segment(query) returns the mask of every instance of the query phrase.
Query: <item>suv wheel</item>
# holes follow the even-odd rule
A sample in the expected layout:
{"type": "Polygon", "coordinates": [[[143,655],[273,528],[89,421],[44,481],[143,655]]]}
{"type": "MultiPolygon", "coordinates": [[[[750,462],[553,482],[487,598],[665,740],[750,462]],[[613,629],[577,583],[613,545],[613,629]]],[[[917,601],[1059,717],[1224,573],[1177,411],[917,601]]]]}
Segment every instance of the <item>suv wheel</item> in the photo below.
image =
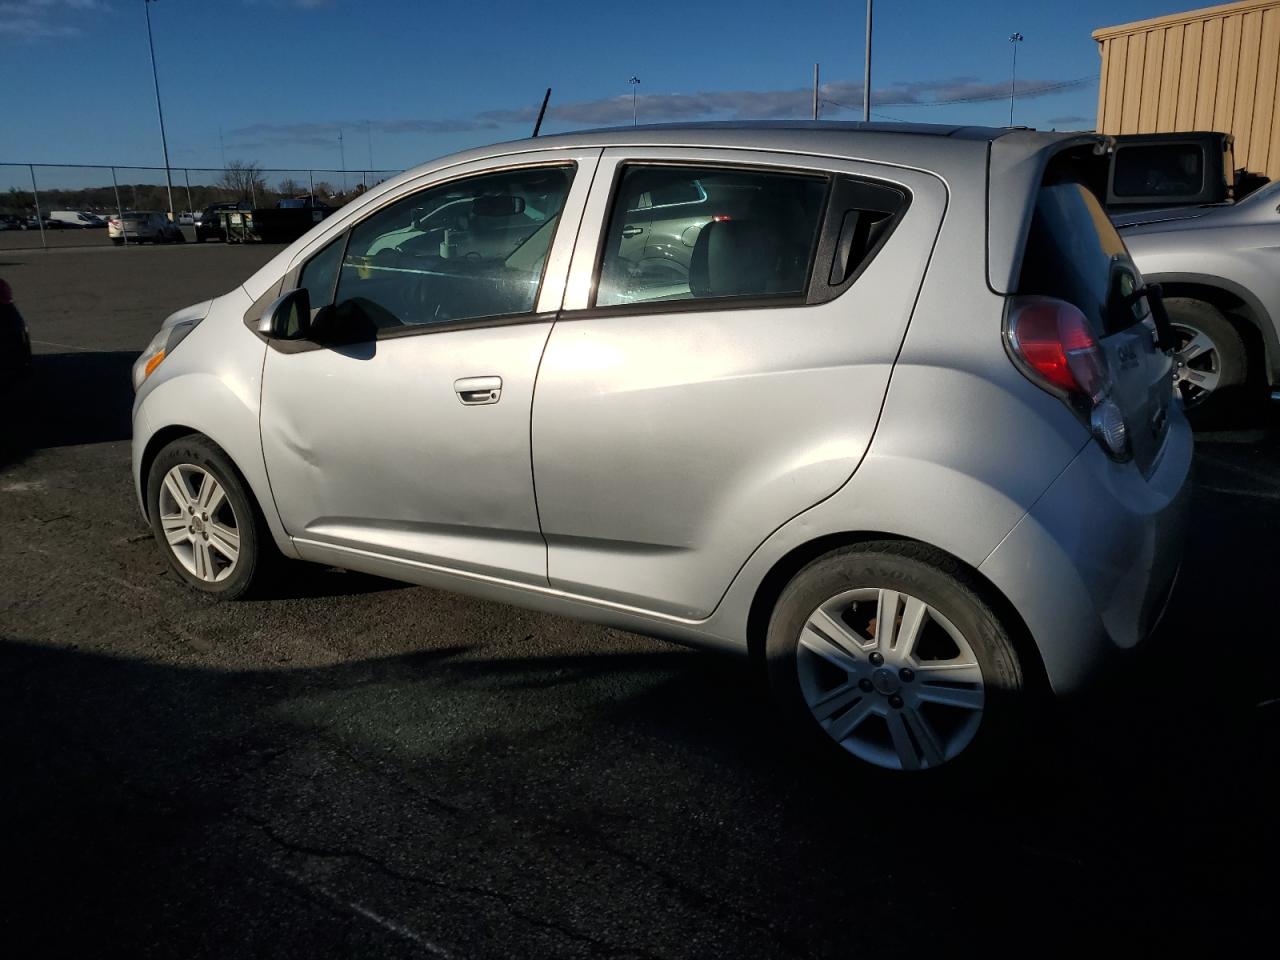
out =
{"type": "Polygon", "coordinates": [[[1189,298],[1168,298],[1166,306],[1176,335],[1174,385],[1180,394],[1186,409],[1193,410],[1218,401],[1224,389],[1245,383],[1247,376],[1247,357],[1244,343],[1238,331],[1216,308],[1205,302],[1189,298]]]}
{"type": "Polygon", "coordinates": [[[924,771],[977,765],[981,757],[1000,754],[1021,725],[1017,720],[1025,698],[1022,666],[1005,627],[978,593],[957,561],[918,543],[876,542],[838,550],[809,564],[785,587],[771,617],[765,646],[771,686],[785,714],[805,736],[883,771],[924,771]]]}
{"type": "Polygon", "coordinates": [[[174,441],[159,451],[148,476],[147,499],[152,529],[162,553],[178,575],[191,586],[222,599],[236,599],[246,594],[262,576],[265,552],[271,549],[270,537],[252,499],[231,462],[221,450],[202,436],[187,436],[174,441]]]}

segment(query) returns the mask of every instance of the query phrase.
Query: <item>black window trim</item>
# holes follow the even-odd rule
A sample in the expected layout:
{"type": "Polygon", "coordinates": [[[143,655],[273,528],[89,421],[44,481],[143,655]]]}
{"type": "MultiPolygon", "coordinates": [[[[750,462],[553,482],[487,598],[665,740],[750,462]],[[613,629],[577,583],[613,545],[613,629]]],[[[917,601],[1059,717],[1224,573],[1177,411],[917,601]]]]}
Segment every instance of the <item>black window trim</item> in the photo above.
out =
{"type": "Polygon", "coordinates": [[[912,192],[904,185],[863,175],[830,170],[745,162],[707,161],[681,159],[624,160],[617,165],[610,188],[595,254],[588,306],[582,309],[562,310],[559,318],[566,321],[652,314],[720,312],[736,310],[771,309],[820,306],[837,298],[853,285],[879,254],[905,216],[912,202],[912,192]],[[718,169],[811,177],[825,179],[826,189],[811,250],[804,289],[799,293],[677,299],[597,306],[596,302],[609,231],[623,178],[629,166],[718,169]],[[868,185],[897,192],[903,199],[887,227],[857,269],[836,286],[816,282],[815,266],[831,263],[845,214],[851,208],[842,206],[837,217],[832,203],[837,193],[847,183],[868,185]]]}

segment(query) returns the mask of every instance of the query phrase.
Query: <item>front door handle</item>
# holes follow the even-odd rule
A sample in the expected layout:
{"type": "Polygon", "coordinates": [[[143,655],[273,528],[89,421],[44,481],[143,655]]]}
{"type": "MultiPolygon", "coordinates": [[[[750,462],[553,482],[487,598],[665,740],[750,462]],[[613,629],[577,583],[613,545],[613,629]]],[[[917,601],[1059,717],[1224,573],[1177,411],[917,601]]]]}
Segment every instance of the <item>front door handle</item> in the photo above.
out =
{"type": "Polygon", "coordinates": [[[502,387],[502,378],[497,376],[482,376],[459,379],[454,382],[454,389],[463,405],[482,405],[495,403],[499,401],[502,387]]]}
{"type": "Polygon", "coordinates": [[[632,225],[628,225],[623,228],[621,236],[625,238],[631,238],[640,235],[643,231],[643,227],[632,225]]]}

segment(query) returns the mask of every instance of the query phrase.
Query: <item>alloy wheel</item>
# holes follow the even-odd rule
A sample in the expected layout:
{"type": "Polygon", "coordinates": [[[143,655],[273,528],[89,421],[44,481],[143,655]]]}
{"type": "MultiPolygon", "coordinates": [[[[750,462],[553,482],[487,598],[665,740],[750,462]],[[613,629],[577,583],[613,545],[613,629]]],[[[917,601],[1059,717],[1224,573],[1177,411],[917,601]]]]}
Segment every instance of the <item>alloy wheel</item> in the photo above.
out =
{"type": "Polygon", "coordinates": [[[1186,407],[1194,407],[1204,402],[1218,387],[1221,374],[1221,357],[1217,346],[1208,334],[1193,327],[1182,324],[1174,324],[1176,343],[1174,354],[1174,388],[1179,392],[1186,407]]]}
{"type": "Polygon", "coordinates": [[[193,464],[179,464],[168,471],[161,486],[158,507],[162,531],[170,550],[190,574],[205,582],[220,582],[232,574],[239,560],[240,540],[238,519],[222,485],[208,470],[193,464]]]}
{"type": "Polygon", "coordinates": [[[845,750],[864,761],[889,770],[918,770],[937,767],[958,756],[972,742],[980,724],[986,699],[983,677],[974,649],[957,628],[934,607],[913,595],[889,589],[865,588],[843,592],[822,603],[804,623],[796,652],[801,691],[815,721],[845,750]]]}

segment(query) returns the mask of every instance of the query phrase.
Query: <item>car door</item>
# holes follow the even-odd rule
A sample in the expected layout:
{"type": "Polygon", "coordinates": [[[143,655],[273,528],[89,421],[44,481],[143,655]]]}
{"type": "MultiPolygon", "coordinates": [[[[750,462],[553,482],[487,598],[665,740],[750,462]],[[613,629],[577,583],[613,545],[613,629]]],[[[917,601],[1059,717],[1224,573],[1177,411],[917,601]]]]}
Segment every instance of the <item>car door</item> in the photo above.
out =
{"type": "Polygon", "coordinates": [[[264,456],[279,517],[305,558],[357,567],[368,556],[487,574],[546,586],[545,546],[540,534],[532,485],[529,432],[530,407],[537,365],[563,295],[564,277],[598,151],[525,154],[513,161],[465,164],[395,195],[343,232],[312,245],[282,287],[306,286],[316,315],[311,339],[271,341],[265,361],[261,421],[264,456]],[[460,197],[459,214],[442,222],[426,223],[424,213],[460,197]],[[518,232],[511,226],[517,207],[525,221],[518,232]]]}
{"type": "Polygon", "coordinates": [[[600,160],[571,269],[564,308],[547,344],[538,376],[532,422],[534,471],[551,587],[691,620],[708,616],[749,554],[782,524],[836,491],[852,474],[869,443],[946,205],[946,187],[932,175],[891,166],[742,151],[631,149],[607,149],[600,160]],[[733,208],[699,210],[687,271],[653,272],[625,244],[639,189],[657,190],[660,174],[669,193],[691,183],[733,208]]]}

